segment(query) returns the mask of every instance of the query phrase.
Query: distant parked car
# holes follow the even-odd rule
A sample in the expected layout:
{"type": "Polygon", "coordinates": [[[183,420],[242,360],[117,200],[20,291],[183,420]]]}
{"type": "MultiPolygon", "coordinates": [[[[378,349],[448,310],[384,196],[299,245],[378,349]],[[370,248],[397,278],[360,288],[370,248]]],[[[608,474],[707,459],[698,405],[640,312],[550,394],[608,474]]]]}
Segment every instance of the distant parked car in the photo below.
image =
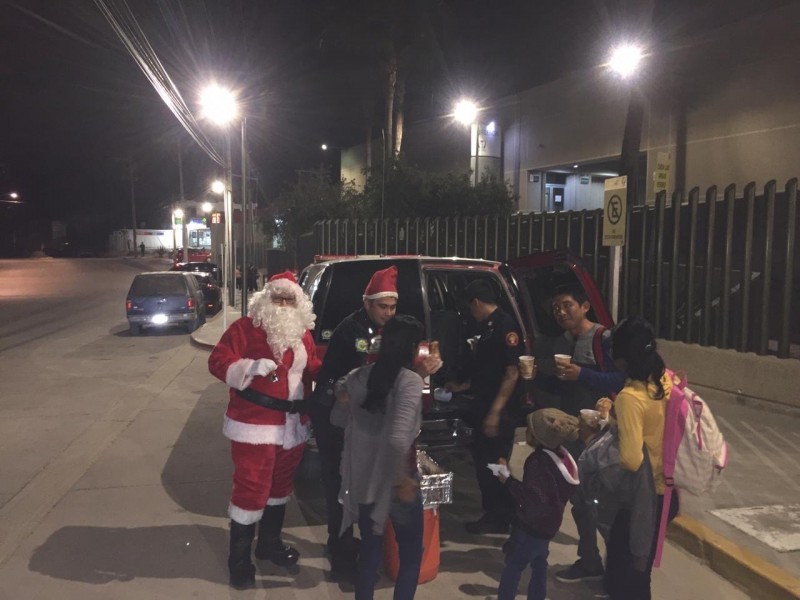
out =
{"type": "Polygon", "coordinates": [[[140,273],[134,278],[126,300],[126,311],[131,335],[139,335],[144,328],[161,328],[172,325],[184,325],[190,333],[197,329],[206,320],[206,303],[202,289],[196,277],[189,273],[167,271],[140,273]]]}
{"type": "Polygon", "coordinates": [[[198,262],[181,263],[176,264],[169,270],[173,271],[196,272],[202,272],[210,274],[215,279],[218,285],[222,283],[222,275],[221,270],[217,264],[209,262],[198,262]]]}
{"type": "Polygon", "coordinates": [[[216,314],[222,308],[222,293],[217,281],[211,273],[200,271],[196,271],[191,273],[197,280],[204,297],[206,312],[208,314],[216,314]]]}
{"type": "Polygon", "coordinates": [[[192,262],[207,262],[211,260],[212,254],[210,249],[204,248],[194,248],[190,247],[188,250],[188,261],[184,257],[184,253],[183,249],[177,250],[174,261],[175,263],[192,262]]]}

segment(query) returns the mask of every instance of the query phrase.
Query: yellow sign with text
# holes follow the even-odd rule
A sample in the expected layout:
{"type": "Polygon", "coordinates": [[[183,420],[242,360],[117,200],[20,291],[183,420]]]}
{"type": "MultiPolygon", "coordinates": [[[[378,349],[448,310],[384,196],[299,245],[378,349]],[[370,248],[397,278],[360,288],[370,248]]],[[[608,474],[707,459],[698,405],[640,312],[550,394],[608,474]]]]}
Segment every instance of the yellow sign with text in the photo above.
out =
{"type": "Polygon", "coordinates": [[[627,176],[608,179],[604,182],[604,212],[602,245],[607,246],[623,246],[625,241],[627,206],[627,176]]]}

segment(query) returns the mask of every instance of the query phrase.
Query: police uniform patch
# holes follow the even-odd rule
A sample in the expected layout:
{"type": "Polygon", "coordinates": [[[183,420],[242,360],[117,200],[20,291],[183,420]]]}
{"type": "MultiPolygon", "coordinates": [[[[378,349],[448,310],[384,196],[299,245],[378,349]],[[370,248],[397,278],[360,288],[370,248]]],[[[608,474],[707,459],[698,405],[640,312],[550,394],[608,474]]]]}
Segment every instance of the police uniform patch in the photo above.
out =
{"type": "Polygon", "coordinates": [[[357,352],[367,352],[368,348],[368,341],[364,338],[357,338],[355,341],[355,348],[357,352]]]}
{"type": "Polygon", "coordinates": [[[511,331],[506,335],[505,339],[506,345],[513,347],[517,346],[519,343],[519,337],[516,332],[511,331]]]}

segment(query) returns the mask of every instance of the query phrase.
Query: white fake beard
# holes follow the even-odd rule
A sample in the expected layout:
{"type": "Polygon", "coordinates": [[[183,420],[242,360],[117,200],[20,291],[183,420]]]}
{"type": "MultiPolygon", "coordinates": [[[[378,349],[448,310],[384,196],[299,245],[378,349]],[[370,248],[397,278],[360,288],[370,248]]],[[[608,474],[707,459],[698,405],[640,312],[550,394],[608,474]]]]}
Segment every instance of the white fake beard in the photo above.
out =
{"type": "Polygon", "coordinates": [[[280,306],[269,303],[261,309],[261,328],[266,332],[269,345],[276,357],[280,360],[284,352],[289,348],[298,348],[302,343],[302,339],[306,329],[305,320],[300,309],[288,306],[280,306]]]}

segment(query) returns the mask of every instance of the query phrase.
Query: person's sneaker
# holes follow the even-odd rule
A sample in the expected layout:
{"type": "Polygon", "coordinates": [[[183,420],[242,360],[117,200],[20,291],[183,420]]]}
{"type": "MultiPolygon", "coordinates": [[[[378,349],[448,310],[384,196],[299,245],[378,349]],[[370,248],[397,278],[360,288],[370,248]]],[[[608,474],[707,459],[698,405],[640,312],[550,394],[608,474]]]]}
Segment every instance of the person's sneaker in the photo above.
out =
{"type": "Polygon", "coordinates": [[[581,559],[580,559],[565,569],[556,573],[555,578],[559,581],[568,583],[581,581],[602,579],[604,575],[604,570],[602,565],[594,568],[590,568],[586,567],[581,559]]]}
{"type": "Polygon", "coordinates": [[[488,534],[492,533],[501,534],[507,534],[510,526],[507,521],[503,521],[487,513],[477,521],[465,523],[465,528],[467,532],[476,535],[488,534]]]}

